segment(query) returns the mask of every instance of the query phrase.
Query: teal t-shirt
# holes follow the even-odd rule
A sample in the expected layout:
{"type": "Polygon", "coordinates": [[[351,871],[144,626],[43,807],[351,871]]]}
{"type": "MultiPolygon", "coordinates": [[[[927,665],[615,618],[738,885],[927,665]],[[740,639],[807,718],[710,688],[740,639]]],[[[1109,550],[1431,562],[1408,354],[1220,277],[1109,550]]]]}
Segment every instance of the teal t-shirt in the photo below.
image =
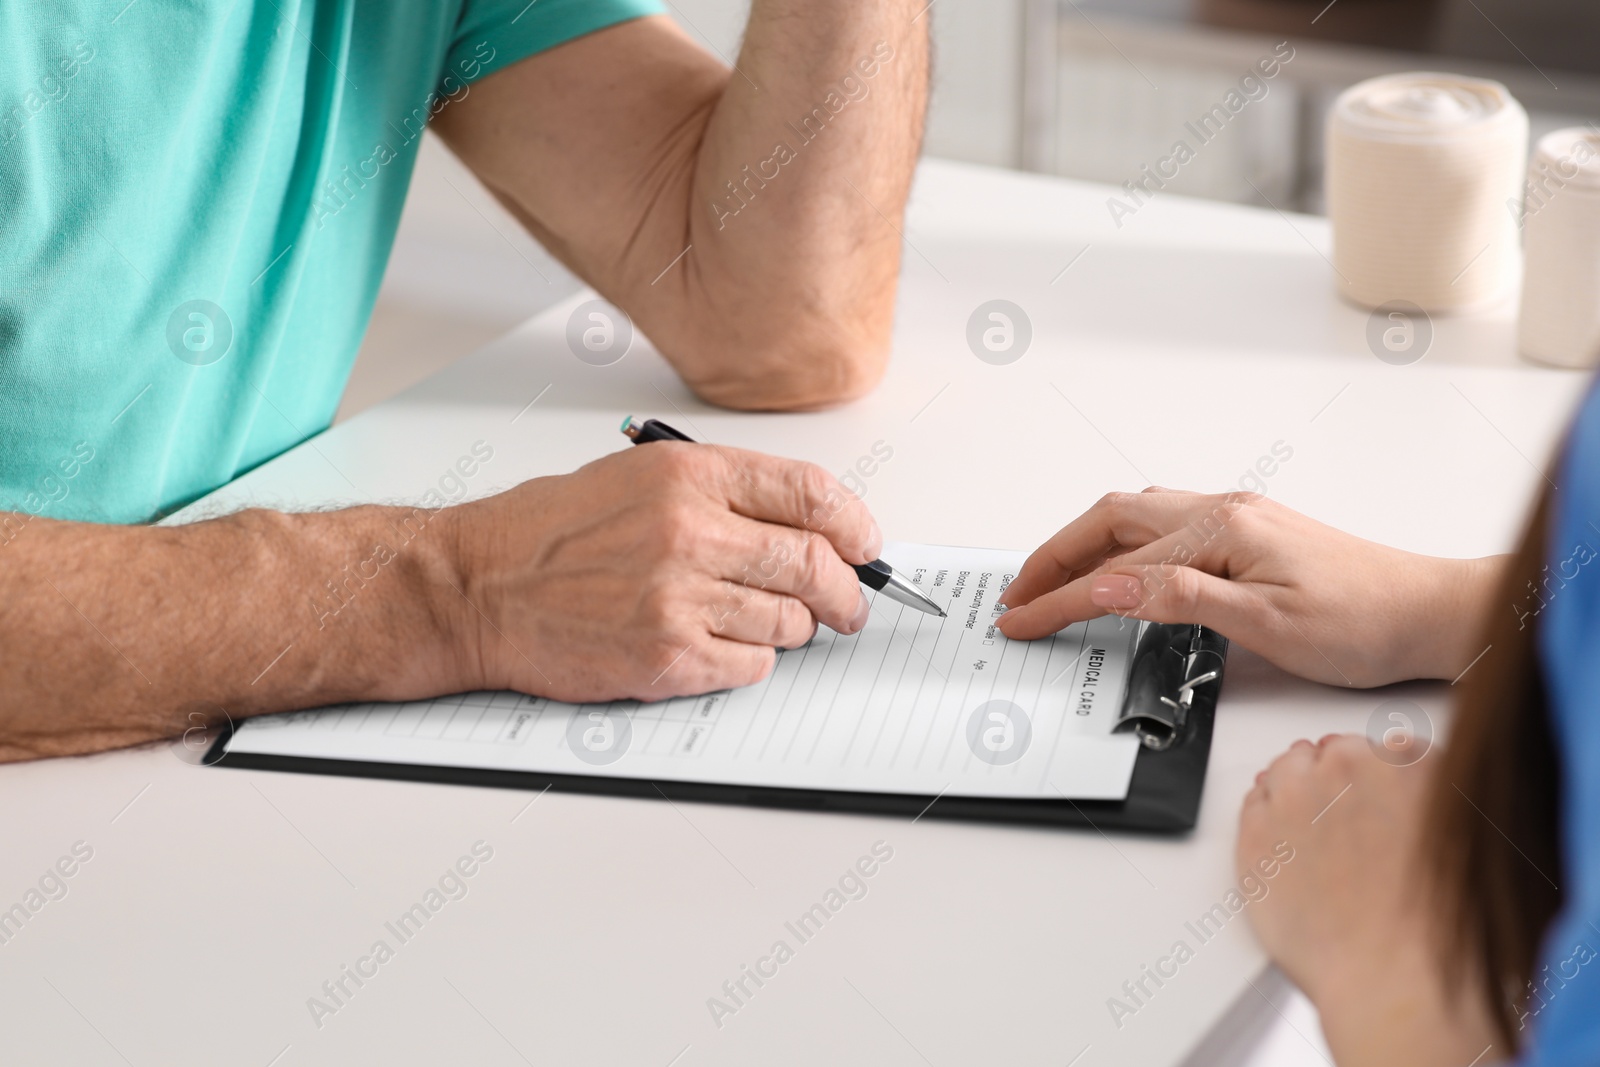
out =
{"type": "Polygon", "coordinates": [[[616,22],[658,11],[655,0],[265,0],[28,0],[0,5],[0,509],[36,516],[128,523],[157,519],[327,427],[341,396],[389,255],[423,128],[432,115],[465,99],[475,80],[542,50],[616,22]]]}

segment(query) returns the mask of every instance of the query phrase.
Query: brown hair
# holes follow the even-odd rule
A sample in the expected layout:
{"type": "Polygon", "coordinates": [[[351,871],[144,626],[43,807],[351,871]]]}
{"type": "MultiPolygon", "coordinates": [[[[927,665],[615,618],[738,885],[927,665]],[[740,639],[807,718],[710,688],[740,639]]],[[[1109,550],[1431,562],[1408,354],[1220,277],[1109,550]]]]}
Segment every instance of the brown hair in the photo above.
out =
{"type": "Polygon", "coordinates": [[[1426,820],[1425,856],[1436,879],[1445,981],[1456,990],[1467,982],[1479,983],[1506,1048],[1517,1048],[1522,1006],[1526,1004],[1542,938],[1561,904],[1560,771],[1536,640],[1540,613],[1554,591],[1543,585],[1551,496],[1547,489],[1487,611],[1483,642],[1488,649],[1460,682],[1461,693],[1449,741],[1435,772],[1426,820]]]}

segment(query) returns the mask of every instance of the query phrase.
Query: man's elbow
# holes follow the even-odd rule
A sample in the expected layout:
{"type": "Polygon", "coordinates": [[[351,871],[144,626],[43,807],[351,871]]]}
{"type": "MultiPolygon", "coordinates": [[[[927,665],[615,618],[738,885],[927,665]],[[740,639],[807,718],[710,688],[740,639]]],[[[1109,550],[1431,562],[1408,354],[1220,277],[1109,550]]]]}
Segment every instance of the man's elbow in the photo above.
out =
{"type": "Polygon", "coordinates": [[[870,340],[834,340],[810,344],[778,343],[747,349],[736,358],[710,368],[685,369],[685,379],[698,396],[712,404],[737,410],[804,411],[834,407],[856,399],[871,391],[883,377],[889,357],[888,338],[870,340]]]}

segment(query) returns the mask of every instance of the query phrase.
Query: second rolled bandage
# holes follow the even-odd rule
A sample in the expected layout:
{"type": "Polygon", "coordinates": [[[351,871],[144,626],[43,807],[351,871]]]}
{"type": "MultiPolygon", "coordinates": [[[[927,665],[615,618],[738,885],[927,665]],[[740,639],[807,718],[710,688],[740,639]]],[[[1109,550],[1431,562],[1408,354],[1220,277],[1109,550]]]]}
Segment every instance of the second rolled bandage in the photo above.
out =
{"type": "Polygon", "coordinates": [[[1515,284],[1520,261],[1514,204],[1520,200],[1528,137],[1527,114],[1502,84],[1443,73],[1409,73],[1371,79],[1351,87],[1338,97],[1327,125],[1327,192],[1337,284],[1343,297],[1370,309],[1395,301],[1409,301],[1429,312],[1458,310],[1489,303],[1507,294],[1515,284]]]}
{"type": "Polygon", "coordinates": [[[1519,318],[1519,348],[1524,356],[1550,365],[1591,368],[1600,363],[1600,134],[1587,127],[1557,130],[1542,138],[1530,166],[1523,212],[1526,264],[1519,318]]]}

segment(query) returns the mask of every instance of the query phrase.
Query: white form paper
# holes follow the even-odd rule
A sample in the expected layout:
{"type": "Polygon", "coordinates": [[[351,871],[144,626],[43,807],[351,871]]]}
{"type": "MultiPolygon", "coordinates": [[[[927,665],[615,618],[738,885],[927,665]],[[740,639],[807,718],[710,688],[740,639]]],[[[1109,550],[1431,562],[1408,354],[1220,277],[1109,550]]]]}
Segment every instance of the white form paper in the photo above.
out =
{"type": "Polygon", "coordinates": [[[1054,799],[1123,799],[1139,745],[1133,735],[1110,733],[1122,704],[1137,626],[1116,616],[1104,617],[1034,642],[1009,641],[993,627],[997,601],[1025,558],[1019,552],[890,543],[883,556],[949,612],[942,620],[872,593],[872,618],[861,633],[843,637],[823,626],[808,646],[779,653],[768,680],[743,688],[652,703],[569,704],[513,693],[469,693],[407,703],[366,703],[253,718],[240,724],[227,746],[229,752],[391,763],[860,792],[1054,799]]]}

